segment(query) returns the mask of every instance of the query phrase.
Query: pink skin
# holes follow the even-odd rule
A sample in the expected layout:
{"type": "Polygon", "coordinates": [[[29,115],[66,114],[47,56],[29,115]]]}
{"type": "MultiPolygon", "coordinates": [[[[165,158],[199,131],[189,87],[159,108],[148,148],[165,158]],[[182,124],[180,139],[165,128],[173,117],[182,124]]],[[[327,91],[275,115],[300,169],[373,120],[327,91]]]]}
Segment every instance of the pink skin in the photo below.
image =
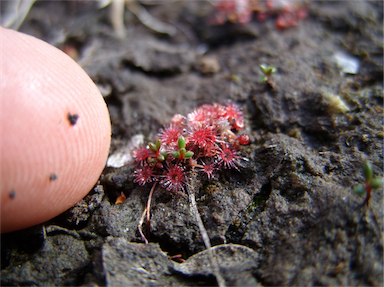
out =
{"type": "Polygon", "coordinates": [[[96,183],[106,163],[111,139],[111,127],[107,107],[98,89],[82,68],[63,52],[38,39],[8,29],[0,28],[0,180],[1,202],[1,232],[3,233],[25,228],[44,222],[62,213],[84,197],[96,183]],[[76,123],[71,125],[67,114],[78,115],[76,123]]]}

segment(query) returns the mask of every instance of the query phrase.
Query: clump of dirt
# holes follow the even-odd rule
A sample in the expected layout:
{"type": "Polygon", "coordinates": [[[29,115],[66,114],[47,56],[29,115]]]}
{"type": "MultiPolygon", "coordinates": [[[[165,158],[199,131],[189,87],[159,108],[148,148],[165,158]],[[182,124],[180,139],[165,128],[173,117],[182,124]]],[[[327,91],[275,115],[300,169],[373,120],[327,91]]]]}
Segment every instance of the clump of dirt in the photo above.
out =
{"type": "MultiPolygon", "coordinates": [[[[186,115],[201,104],[234,102],[242,108],[246,116],[246,129],[251,139],[251,144],[242,148],[242,155],[248,159],[241,170],[226,170],[213,180],[199,180],[196,198],[198,208],[215,251],[225,281],[230,285],[383,285],[383,189],[373,191],[369,206],[362,206],[364,199],[352,194],[352,188],[364,181],[362,169],[365,161],[372,162],[376,176],[383,176],[383,2],[361,1],[347,2],[318,1],[309,3],[309,16],[295,27],[277,31],[273,18],[261,23],[255,19],[245,24],[226,23],[222,25],[209,25],[215,7],[204,1],[184,1],[145,6],[153,17],[172,24],[177,28],[176,36],[162,35],[147,28],[129,11],[125,11],[126,38],[120,38],[115,35],[108,17],[108,8],[97,9],[95,2],[36,2],[19,31],[36,36],[60,48],[71,46],[77,50],[78,61],[103,92],[111,117],[113,133],[111,155],[129,144],[134,135],[143,135],[146,142],[155,140],[159,129],[177,113],[186,115]],[[354,74],[346,73],[336,53],[358,62],[358,71],[354,74]],[[271,86],[261,81],[261,63],[276,67],[276,73],[271,75],[271,86]]],[[[2,235],[2,251],[1,280],[4,285],[80,285],[84,284],[121,285],[216,285],[213,271],[207,267],[207,254],[186,194],[171,193],[159,188],[153,195],[151,213],[151,244],[144,245],[137,229],[150,189],[134,184],[132,175],[135,165],[128,164],[121,167],[106,167],[98,184],[84,200],[62,215],[42,225],[23,231],[2,235]],[[115,201],[122,191],[128,199],[116,206],[115,201]],[[187,260],[183,263],[171,260],[176,254],[187,260]]]]}

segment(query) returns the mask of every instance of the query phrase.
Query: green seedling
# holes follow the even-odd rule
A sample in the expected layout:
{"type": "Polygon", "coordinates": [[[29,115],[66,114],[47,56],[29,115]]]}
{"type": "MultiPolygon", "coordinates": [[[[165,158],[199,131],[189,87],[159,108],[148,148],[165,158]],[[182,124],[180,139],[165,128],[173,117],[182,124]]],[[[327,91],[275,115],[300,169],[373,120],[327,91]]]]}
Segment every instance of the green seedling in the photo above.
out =
{"type": "Polygon", "coordinates": [[[368,205],[371,194],[371,191],[377,189],[381,188],[383,184],[383,178],[373,178],[373,173],[372,164],[369,162],[365,162],[363,169],[364,171],[365,183],[357,186],[353,189],[353,193],[357,194],[358,195],[362,195],[366,194],[366,198],[364,202],[364,204],[368,205]]]}
{"type": "Polygon", "coordinates": [[[181,135],[178,139],[178,145],[179,151],[173,151],[171,154],[177,159],[181,160],[190,158],[195,154],[191,151],[187,151],[185,147],[186,147],[186,142],[184,137],[182,136],[181,135]]]}
{"type": "Polygon", "coordinates": [[[267,64],[261,64],[260,66],[260,70],[262,71],[264,75],[263,75],[260,80],[263,84],[265,82],[272,87],[270,80],[271,75],[276,72],[276,67],[265,65],[267,64]]]}
{"type": "Polygon", "coordinates": [[[165,160],[167,156],[167,152],[161,152],[161,148],[162,142],[159,140],[157,140],[155,144],[151,142],[148,145],[149,149],[153,152],[154,156],[155,157],[149,157],[148,160],[149,163],[154,164],[159,163],[165,161],[165,160]]]}

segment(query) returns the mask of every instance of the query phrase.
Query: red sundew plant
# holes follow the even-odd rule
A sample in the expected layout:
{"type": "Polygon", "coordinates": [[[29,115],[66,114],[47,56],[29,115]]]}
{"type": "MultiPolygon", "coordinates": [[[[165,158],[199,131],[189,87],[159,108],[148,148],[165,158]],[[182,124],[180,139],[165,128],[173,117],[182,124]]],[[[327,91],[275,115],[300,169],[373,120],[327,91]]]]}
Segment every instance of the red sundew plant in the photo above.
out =
{"type": "MultiPolygon", "coordinates": [[[[213,104],[201,106],[186,116],[176,115],[172,118],[171,123],[159,132],[156,143],[150,143],[146,146],[141,146],[133,153],[136,163],[136,168],[133,174],[134,182],[142,185],[153,184],[148,201],[147,207],[143,215],[147,213],[147,224],[149,236],[149,212],[151,197],[157,183],[167,191],[176,192],[183,191],[188,181],[188,174],[195,168],[207,176],[208,180],[214,178],[215,174],[223,169],[238,169],[243,166],[240,161],[245,159],[240,154],[240,145],[245,145],[249,143],[249,136],[245,134],[237,135],[238,131],[244,128],[244,119],[242,111],[236,106],[232,104],[225,105],[213,104]]],[[[147,242],[141,230],[141,224],[139,224],[139,231],[145,242],[147,242]]]]}
{"type": "Polygon", "coordinates": [[[223,24],[228,19],[230,22],[243,24],[251,21],[253,13],[257,13],[257,18],[259,21],[263,21],[272,16],[277,15],[275,22],[277,29],[283,29],[296,26],[300,20],[307,18],[307,8],[309,1],[307,0],[228,0],[220,0],[215,2],[215,7],[217,10],[215,17],[215,22],[218,24],[223,24]]]}
{"type": "Polygon", "coordinates": [[[175,164],[177,165],[170,165],[162,177],[163,179],[159,183],[169,191],[176,190],[183,190],[185,185],[186,181],[184,170],[184,168],[179,164],[175,164]]]}
{"type": "Polygon", "coordinates": [[[147,183],[152,182],[153,176],[153,169],[152,167],[147,165],[136,170],[134,173],[135,178],[134,181],[135,182],[141,185],[145,185],[147,183]]]}
{"type": "Polygon", "coordinates": [[[158,135],[159,139],[154,143],[149,143],[147,147],[142,146],[136,149],[133,155],[139,167],[134,171],[134,181],[142,185],[154,181],[158,181],[162,187],[176,192],[183,189],[185,182],[184,178],[191,168],[198,167],[204,170],[208,171],[209,177],[213,177],[213,172],[219,171],[221,167],[238,169],[241,165],[240,160],[243,159],[239,154],[239,146],[249,144],[249,137],[246,133],[237,137],[236,132],[244,127],[244,119],[241,110],[233,104],[229,104],[225,106],[217,104],[211,105],[204,105],[198,108],[180,121],[178,125],[172,123],[161,131],[158,135]],[[183,176],[171,176],[172,173],[177,174],[181,174],[183,176]],[[197,158],[202,164],[197,164],[197,158]],[[178,185],[176,180],[180,180],[178,185]],[[198,114],[198,120],[195,118],[198,114]],[[171,181],[169,177],[173,177],[171,181]]]}
{"type": "Polygon", "coordinates": [[[206,164],[204,161],[202,165],[197,165],[196,163],[196,167],[200,167],[202,171],[206,174],[209,180],[213,178],[214,176],[214,174],[217,169],[215,166],[216,166],[216,163],[214,162],[207,162],[206,164]]]}
{"type": "Polygon", "coordinates": [[[170,125],[163,130],[161,130],[161,132],[159,135],[160,141],[164,144],[168,146],[170,148],[175,148],[177,145],[178,140],[181,135],[182,135],[182,131],[180,128],[173,124],[170,125]]]}
{"type": "Polygon", "coordinates": [[[197,146],[201,149],[206,149],[210,150],[214,149],[213,145],[217,142],[218,138],[217,133],[218,132],[214,130],[212,126],[206,126],[202,125],[191,130],[188,136],[189,143],[191,143],[196,146],[197,146]]]}
{"type": "Polygon", "coordinates": [[[134,155],[136,162],[140,163],[142,166],[147,159],[149,157],[153,154],[152,153],[150,150],[143,146],[140,146],[135,150],[134,155]]]}
{"type": "Polygon", "coordinates": [[[219,163],[218,161],[219,166],[221,166],[226,169],[229,168],[234,168],[238,169],[238,166],[242,166],[238,159],[242,158],[238,155],[238,151],[234,146],[230,146],[226,144],[224,144],[220,150],[219,155],[218,153],[219,159],[219,163]]]}

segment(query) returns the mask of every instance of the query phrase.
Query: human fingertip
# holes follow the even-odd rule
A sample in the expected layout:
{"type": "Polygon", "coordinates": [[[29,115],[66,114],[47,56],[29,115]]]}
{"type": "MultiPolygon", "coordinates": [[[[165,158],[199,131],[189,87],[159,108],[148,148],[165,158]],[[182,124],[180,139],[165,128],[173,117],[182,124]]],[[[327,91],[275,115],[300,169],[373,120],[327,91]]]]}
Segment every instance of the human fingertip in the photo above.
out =
{"type": "Polygon", "coordinates": [[[50,219],[60,214],[72,206],[86,195],[96,183],[105,165],[108,155],[111,138],[111,126],[107,106],[97,87],[81,67],[68,56],[55,47],[33,37],[0,27],[0,36],[2,60],[0,64],[1,71],[0,96],[1,103],[0,122],[0,136],[1,140],[0,153],[1,231],[3,233],[32,226],[50,219]]]}

